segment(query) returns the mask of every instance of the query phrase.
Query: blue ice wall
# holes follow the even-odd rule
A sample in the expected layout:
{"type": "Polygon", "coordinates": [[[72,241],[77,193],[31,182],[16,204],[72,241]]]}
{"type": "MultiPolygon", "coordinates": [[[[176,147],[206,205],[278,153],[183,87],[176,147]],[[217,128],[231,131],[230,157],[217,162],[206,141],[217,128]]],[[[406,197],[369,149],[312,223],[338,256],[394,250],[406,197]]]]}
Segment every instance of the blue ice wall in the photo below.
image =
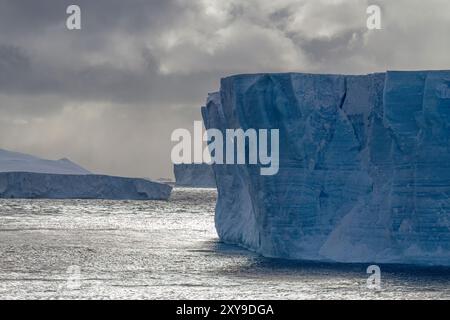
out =
{"type": "Polygon", "coordinates": [[[222,79],[220,92],[211,95],[202,111],[206,127],[224,130],[228,128],[280,129],[280,170],[276,176],[261,176],[258,165],[214,165],[219,194],[216,210],[216,228],[222,241],[238,244],[270,257],[348,262],[381,262],[450,265],[450,71],[422,71],[418,72],[391,72],[358,76],[301,74],[297,73],[275,74],[238,75],[222,79]]]}

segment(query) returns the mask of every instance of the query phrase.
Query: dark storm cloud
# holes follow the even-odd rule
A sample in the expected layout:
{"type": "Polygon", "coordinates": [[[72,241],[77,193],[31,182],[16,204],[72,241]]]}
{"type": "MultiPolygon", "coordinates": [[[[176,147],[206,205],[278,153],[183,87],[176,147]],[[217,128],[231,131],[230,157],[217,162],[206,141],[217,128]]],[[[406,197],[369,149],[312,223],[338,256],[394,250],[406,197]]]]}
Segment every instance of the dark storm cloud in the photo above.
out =
{"type": "Polygon", "coordinates": [[[206,93],[217,89],[220,77],[237,73],[284,71],[363,73],[393,69],[419,69],[448,68],[450,64],[447,32],[450,28],[448,13],[450,3],[445,0],[422,0],[376,1],[383,9],[382,30],[368,31],[365,24],[368,1],[362,0],[138,0],[131,1],[115,0],[0,0],[0,147],[35,153],[47,157],[69,157],[92,170],[114,174],[157,177],[170,175],[170,132],[177,127],[191,128],[193,120],[200,119],[199,106],[203,103],[206,93]],[[81,6],[82,31],[66,30],[66,9],[71,3],[81,6]]]}
{"type": "Polygon", "coordinates": [[[24,0],[2,0],[0,3],[0,9],[2,14],[2,18],[0,22],[2,33],[31,34],[36,35],[36,33],[53,26],[65,26],[66,18],[65,12],[67,7],[72,4],[79,5],[83,10],[83,24],[93,32],[107,32],[115,28],[122,28],[129,31],[141,30],[150,25],[156,26],[176,17],[177,11],[184,7],[180,2],[169,0],[130,0],[126,1],[120,0],[79,0],[75,1],[69,0],[40,0],[36,1],[24,0]]]}
{"type": "Polygon", "coordinates": [[[30,61],[27,55],[20,48],[15,46],[7,45],[0,44],[0,88],[5,91],[13,89],[15,85],[19,87],[24,84],[22,82],[30,72],[30,61]]]}
{"type": "MultiPolygon", "coordinates": [[[[42,1],[2,1],[0,25],[2,32],[0,38],[0,91],[6,93],[41,94],[58,94],[74,99],[94,99],[132,102],[152,98],[156,101],[175,100],[174,91],[181,91],[185,94],[182,99],[193,101],[192,91],[181,88],[192,89],[191,83],[196,82],[203,86],[213,80],[213,75],[206,73],[180,76],[160,75],[158,71],[158,60],[147,46],[145,39],[147,33],[156,34],[159,28],[170,26],[171,22],[175,25],[183,6],[167,0],[161,1],[85,1],[81,0],[76,2],[82,9],[82,30],[73,32],[65,30],[66,7],[74,1],[40,0],[42,1]],[[133,69],[118,67],[113,60],[95,64],[89,63],[89,59],[79,59],[83,54],[90,53],[105,57],[112,53],[115,44],[120,44],[120,39],[108,44],[114,34],[118,37],[141,37],[141,42],[124,49],[134,53],[129,59],[139,58],[140,64],[133,69]],[[46,57],[49,51],[54,52],[46,57]]],[[[126,55],[119,58],[127,59],[126,55]]]]}
{"type": "Polygon", "coordinates": [[[9,46],[0,46],[0,92],[12,94],[53,94],[60,95],[72,100],[98,100],[132,104],[146,101],[151,98],[152,102],[165,103],[179,103],[189,101],[193,103],[198,96],[194,95],[197,89],[208,87],[208,83],[216,82],[217,74],[208,72],[177,75],[162,75],[157,71],[158,65],[156,61],[149,60],[139,68],[139,71],[117,68],[113,65],[106,64],[93,66],[40,64],[33,63],[33,59],[26,55],[21,48],[9,46]]]}

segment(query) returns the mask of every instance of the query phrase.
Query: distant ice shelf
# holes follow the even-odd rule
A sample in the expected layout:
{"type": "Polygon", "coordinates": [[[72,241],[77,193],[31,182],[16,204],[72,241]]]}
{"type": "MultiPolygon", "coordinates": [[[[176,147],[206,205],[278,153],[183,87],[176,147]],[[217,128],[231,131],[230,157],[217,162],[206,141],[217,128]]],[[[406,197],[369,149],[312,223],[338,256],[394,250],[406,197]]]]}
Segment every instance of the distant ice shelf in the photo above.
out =
{"type": "Polygon", "coordinates": [[[343,262],[403,263],[450,266],[450,71],[390,72],[358,76],[303,74],[299,73],[238,75],[222,79],[220,92],[211,94],[202,112],[206,128],[216,128],[224,132],[227,128],[280,129],[280,170],[276,176],[260,176],[259,165],[213,165],[219,193],[216,209],[216,229],[223,242],[238,244],[268,257],[343,262]]]}
{"type": "Polygon", "coordinates": [[[207,188],[216,188],[215,176],[211,165],[205,163],[203,164],[178,164],[174,165],[174,173],[176,181],[176,186],[179,187],[207,188]]]}
{"type": "Polygon", "coordinates": [[[100,199],[123,200],[167,200],[170,196],[172,187],[168,185],[138,178],[128,178],[94,174],[67,159],[57,160],[57,161],[41,159],[33,156],[4,150],[0,150],[0,198],[55,199],[100,199]]]}

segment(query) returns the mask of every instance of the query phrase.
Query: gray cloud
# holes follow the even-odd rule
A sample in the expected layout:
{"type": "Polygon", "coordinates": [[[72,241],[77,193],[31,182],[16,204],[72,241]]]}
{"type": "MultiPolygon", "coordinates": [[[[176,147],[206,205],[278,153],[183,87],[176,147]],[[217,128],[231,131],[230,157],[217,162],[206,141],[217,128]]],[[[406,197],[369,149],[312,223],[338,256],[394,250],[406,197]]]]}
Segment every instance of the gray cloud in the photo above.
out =
{"type": "Polygon", "coordinates": [[[111,174],[156,177],[170,175],[170,133],[175,127],[192,127],[192,121],[200,118],[199,108],[208,92],[217,89],[220,78],[229,74],[254,72],[277,71],[364,73],[392,69],[444,69],[450,66],[448,33],[450,29],[449,2],[445,0],[420,0],[376,1],[382,8],[382,31],[369,31],[365,26],[367,1],[355,0],[249,0],[245,1],[181,0],[126,1],[120,0],[42,0],[38,1],[0,0],[0,147],[56,158],[67,156],[92,170],[111,174]],[[66,7],[74,3],[80,5],[82,12],[82,31],[65,30],[66,7]]]}

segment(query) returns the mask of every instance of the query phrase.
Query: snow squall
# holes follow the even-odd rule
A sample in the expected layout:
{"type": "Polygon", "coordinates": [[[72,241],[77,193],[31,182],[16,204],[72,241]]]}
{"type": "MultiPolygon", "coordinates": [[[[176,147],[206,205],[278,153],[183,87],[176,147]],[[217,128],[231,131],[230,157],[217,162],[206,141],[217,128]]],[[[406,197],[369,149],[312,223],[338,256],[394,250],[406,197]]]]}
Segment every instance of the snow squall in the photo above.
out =
{"type": "Polygon", "coordinates": [[[218,191],[218,200],[216,208],[216,228],[221,239],[226,242],[238,244],[269,257],[342,262],[406,263],[450,266],[450,71],[421,71],[413,72],[387,71],[389,72],[358,76],[303,74],[298,73],[238,75],[222,79],[220,92],[211,94],[202,112],[206,128],[229,129],[280,129],[280,170],[276,176],[260,176],[258,165],[214,165],[218,191]]]}

